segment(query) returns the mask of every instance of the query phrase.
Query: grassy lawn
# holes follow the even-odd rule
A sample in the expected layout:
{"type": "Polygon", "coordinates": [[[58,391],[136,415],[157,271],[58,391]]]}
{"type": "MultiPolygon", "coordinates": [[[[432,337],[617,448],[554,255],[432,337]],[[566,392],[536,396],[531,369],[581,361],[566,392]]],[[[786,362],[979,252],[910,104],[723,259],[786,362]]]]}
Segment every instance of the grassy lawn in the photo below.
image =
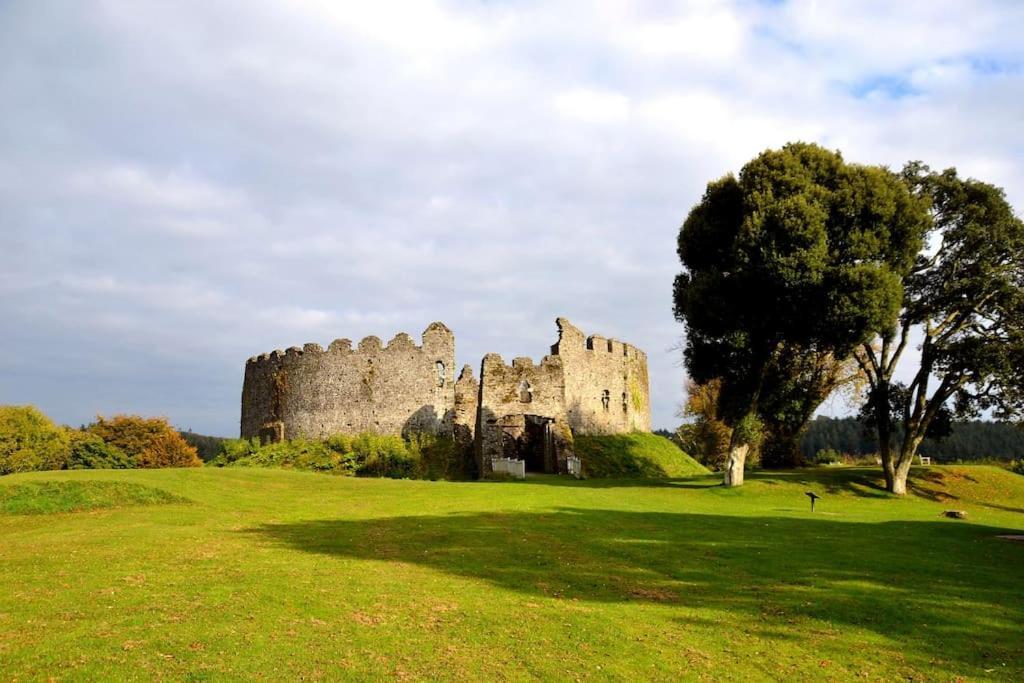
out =
{"type": "Polygon", "coordinates": [[[741,490],[722,490],[715,475],[655,482],[534,478],[524,482],[462,483],[354,479],[279,470],[241,469],[53,472],[3,477],[0,487],[19,486],[19,506],[0,515],[0,680],[148,678],[211,680],[246,678],[294,679],[383,678],[843,680],[851,679],[1024,680],[1024,544],[995,539],[995,534],[1024,529],[1024,477],[988,467],[936,467],[916,472],[913,494],[902,501],[884,495],[874,470],[832,469],[754,475],[741,490]],[[44,482],[119,482],[84,511],[46,514],[24,501],[30,487],[49,500],[83,499],[78,486],[34,486],[44,482]],[[950,507],[968,511],[968,521],[943,519],[939,514],[950,507]],[[811,515],[806,489],[825,496],[811,515]]]}

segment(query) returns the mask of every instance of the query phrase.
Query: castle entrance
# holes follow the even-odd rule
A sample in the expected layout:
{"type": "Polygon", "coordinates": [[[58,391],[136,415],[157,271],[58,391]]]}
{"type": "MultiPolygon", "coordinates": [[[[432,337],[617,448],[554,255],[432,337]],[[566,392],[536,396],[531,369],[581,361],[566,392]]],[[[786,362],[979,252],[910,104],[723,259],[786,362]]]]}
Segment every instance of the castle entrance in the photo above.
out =
{"type": "Polygon", "coordinates": [[[553,418],[533,415],[525,415],[525,430],[521,442],[521,452],[520,456],[525,462],[526,472],[543,473],[555,473],[555,463],[554,444],[552,432],[553,418]]]}

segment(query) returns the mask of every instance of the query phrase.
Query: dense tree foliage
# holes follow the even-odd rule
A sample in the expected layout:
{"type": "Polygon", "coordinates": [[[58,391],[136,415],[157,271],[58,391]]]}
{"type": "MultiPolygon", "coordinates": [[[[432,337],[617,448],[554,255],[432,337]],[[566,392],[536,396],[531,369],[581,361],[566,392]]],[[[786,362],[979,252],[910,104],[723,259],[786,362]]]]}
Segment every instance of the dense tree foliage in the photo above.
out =
{"type": "Polygon", "coordinates": [[[1024,223],[1015,216],[1001,189],[979,181],[961,179],[953,168],[936,174],[918,162],[906,166],[902,177],[918,198],[930,206],[930,222],[926,229],[927,243],[903,278],[904,297],[899,322],[878,328],[879,340],[874,344],[864,343],[855,355],[869,384],[864,417],[874,425],[889,491],[905,494],[907,474],[917,450],[928,436],[941,436],[952,417],[967,418],[989,411],[996,419],[1019,419],[1024,412],[1024,263],[1024,223]],[[893,375],[915,329],[923,335],[916,374],[907,386],[896,382],[893,375]]]}
{"type": "Polygon", "coordinates": [[[187,443],[175,429],[171,427],[166,418],[155,417],[149,418],[131,415],[117,415],[110,419],[99,416],[96,422],[88,427],[88,431],[98,436],[105,442],[116,447],[131,458],[136,467],[154,468],[159,467],[182,467],[201,466],[202,462],[197,455],[196,449],[187,443]]]}
{"type": "Polygon", "coordinates": [[[725,484],[742,484],[744,460],[757,430],[756,421],[779,422],[772,413],[789,389],[772,380],[788,373],[772,371],[792,367],[797,353],[842,360],[876,331],[894,324],[902,301],[901,274],[909,269],[919,248],[927,212],[896,175],[884,169],[845,163],[840,155],[812,144],[796,143],[763,153],[744,166],[737,178],[731,175],[710,183],[700,203],[691,210],[679,233],[678,254],[684,269],[674,284],[675,316],[687,326],[684,356],[690,376],[699,383],[720,379],[719,416],[732,430],[725,484]]]}
{"type": "Polygon", "coordinates": [[[68,454],[69,438],[67,431],[54,423],[45,415],[33,406],[0,406],[0,474],[39,470],[61,469],[66,463],[68,454]]]}

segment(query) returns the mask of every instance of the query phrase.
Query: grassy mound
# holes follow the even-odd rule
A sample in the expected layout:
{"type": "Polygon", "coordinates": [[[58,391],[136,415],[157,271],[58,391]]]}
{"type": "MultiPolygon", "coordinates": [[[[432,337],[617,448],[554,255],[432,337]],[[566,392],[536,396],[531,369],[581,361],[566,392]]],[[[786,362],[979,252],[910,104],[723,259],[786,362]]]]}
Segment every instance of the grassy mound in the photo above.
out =
{"type": "Polygon", "coordinates": [[[134,483],[111,481],[45,481],[10,485],[0,485],[0,514],[44,514],[64,512],[72,512],[139,505],[149,505],[182,502],[188,501],[162,490],[134,483]]]}
{"type": "Polygon", "coordinates": [[[626,434],[579,436],[575,438],[575,451],[582,461],[584,474],[589,477],[610,477],[673,478],[707,474],[708,470],[684,452],[668,439],[651,433],[635,432],[626,434]]]}

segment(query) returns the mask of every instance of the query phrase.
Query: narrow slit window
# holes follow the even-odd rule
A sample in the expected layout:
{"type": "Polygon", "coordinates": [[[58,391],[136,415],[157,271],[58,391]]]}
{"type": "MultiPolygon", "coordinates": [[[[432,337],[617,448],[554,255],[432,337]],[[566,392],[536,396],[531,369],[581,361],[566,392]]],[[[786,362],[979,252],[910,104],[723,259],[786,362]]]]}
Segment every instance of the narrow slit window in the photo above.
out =
{"type": "Polygon", "coordinates": [[[601,399],[604,411],[608,413],[610,406],[610,391],[606,389],[602,393],[602,397],[601,399]]]}
{"type": "Polygon", "coordinates": [[[446,371],[445,364],[441,361],[436,361],[437,381],[437,387],[444,387],[446,379],[446,371]]]}

